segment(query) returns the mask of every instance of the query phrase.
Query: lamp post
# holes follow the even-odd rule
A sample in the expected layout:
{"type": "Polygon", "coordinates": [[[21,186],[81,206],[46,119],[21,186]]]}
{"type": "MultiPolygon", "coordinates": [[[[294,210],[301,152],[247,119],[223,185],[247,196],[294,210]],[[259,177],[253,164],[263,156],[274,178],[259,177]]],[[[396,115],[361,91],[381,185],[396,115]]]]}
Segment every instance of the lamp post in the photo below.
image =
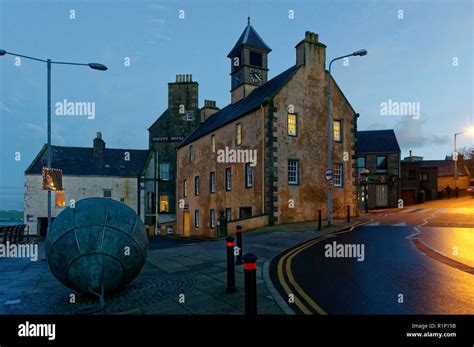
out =
{"type": "Polygon", "coordinates": [[[454,166],[454,189],[458,188],[457,187],[458,166],[457,164],[458,160],[457,153],[457,135],[459,135],[465,133],[472,133],[474,132],[474,128],[469,128],[461,132],[459,132],[454,134],[454,150],[453,154],[454,166]],[[454,157],[455,155],[456,157],[456,158],[454,157]]]}
{"type": "MultiPolygon", "coordinates": [[[[332,59],[330,62],[328,72],[329,70],[328,78],[327,91],[327,95],[328,101],[327,99],[328,119],[328,170],[332,170],[332,132],[331,109],[331,67],[333,62],[338,60],[352,56],[363,56],[367,55],[367,50],[363,49],[350,54],[346,55],[332,59]]],[[[328,191],[328,199],[327,203],[328,211],[328,225],[332,225],[332,185],[330,184],[328,191]]]]}
{"type": "MultiPolygon", "coordinates": [[[[67,62],[53,61],[50,59],[46,59],[46,60],[28,56],[6,51],[7,50],[0,49],[0,56],[9,55],[46,63],[47,65],[47,164],[50,169],[52,165],[51,135],[51,64],[70,65],[87,66],[92,69],[101,71],[105,71],[108,69],[105,65],[97,63],[79,63],[67,62]]],[[[51,192],[49,189],[47,192],[47,198],[48,202],[47,209],[48,216],[47,233],[51,225],[51,192]]]]}

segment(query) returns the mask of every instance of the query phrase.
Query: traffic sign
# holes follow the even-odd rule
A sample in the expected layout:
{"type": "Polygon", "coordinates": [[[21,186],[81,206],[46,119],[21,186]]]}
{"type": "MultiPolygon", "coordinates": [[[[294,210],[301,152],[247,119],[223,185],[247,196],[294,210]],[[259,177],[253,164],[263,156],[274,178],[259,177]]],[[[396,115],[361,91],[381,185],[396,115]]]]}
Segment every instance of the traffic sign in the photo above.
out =
{"type": "Polygon", "coordinates": [[[333,177],[333,171],[331,169],[327,169],[325,172],[325,177],[327,181],[332,181],[333,177]]]}

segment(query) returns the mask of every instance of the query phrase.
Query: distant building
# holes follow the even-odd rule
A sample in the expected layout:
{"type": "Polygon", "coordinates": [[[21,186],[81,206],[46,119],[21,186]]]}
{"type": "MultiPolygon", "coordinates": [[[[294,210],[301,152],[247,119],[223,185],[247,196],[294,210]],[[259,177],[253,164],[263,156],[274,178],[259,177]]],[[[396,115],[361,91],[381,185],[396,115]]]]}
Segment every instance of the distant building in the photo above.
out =
{"type": "MultiPolygon", "coordinates": [[[[139,211],[143,202],[139,197],[138,177],[143,171],[148,155],[148,150],[122,149],[113,149],[107,148],[100,132],[93,141],[93,147],[78,147],[52,146],[52,167],[63,171],[63,191],[52,191],[52,215],[53,219],[70,203],[71,199],[75,201],[91,197],[100,197],[111,198],[123,202],[142,215],[143,210],[139,211]]],[[[47,191],[42,190],[42,168],[47,166],[47,144],[41,150],[25,172],[24,207],[24,221],[28,226],[31,234],[45,235],[47,228],[47,191]]]]}
{"type": "Polygon", "coordinates": [[[368,131],[357,131],[357,137],[356,158],[357,162],[359,185],[358,191],[359,205],[361,210],[365,208],[365,204],[368,203],[368,209],[388,208],[397,207],[400,196],[400,159],[401,151],[395,134],[393,130],[372,130],[368,131]]]}
{"type": "Polygon", "coordinates": [[[325,69],[326,57],[326,46],[319,41],[317,34],[308,32],[296,48],[296,64],[268,81],[268,54],[271,50],[249,23],[228,55],[231,61],[231,103],[209,117],[178,146],[177,200],[184,202],[177,212],[178,234],[186,236],[217,237],[217,220],[221,212],[227,220],[229,232],[233,232],[238,223],[246,229],[279,223],[290,223],[317,220],[318,209],[322,210],[323,218],[327,218],[327,197],[329,184],[325,179],[325,172],[328,167],[327,154],[327,96],[326,91],[328,78],[332,79],[333,149],[333,214],[335,218],[345,217],[348,205],[353,215],[358,213],[356,208],[353,161],[356,127],[356,114],[340,89],[325,69]]]}
{"type": "MultiPolygon", "coordinates": [[[[410,150],[410,157],[405,157],[402,163],[402,197],[405,205],[420,203],[426,200],[441,198],[446,194],[445,189],[448,185],[453,190],[455,186],[455,163],[450,157],[446,157],[445,160],[423,160],[423,157],[413,156],[410,150]]],[[[469,187],[470,174],[468,168],[462,156],[459,156],[457,166],[457,187],[462,191],[469,187]]]]}
{"type": "Polygon", "coordinates": [[[198,83],[192,80],[192,75],[176,75],[176,81],[168,84],[168,107],[148,129],[149,133],[149,141],[150,155],[143,178],[146,199],[145,210],[145,222],[153,231],[156,225],[176,222],[176,147],[187,136],[209,115],[218,110],[215,101],[205,100],[205,105],[201,111],[198,107],[198,83]]]}

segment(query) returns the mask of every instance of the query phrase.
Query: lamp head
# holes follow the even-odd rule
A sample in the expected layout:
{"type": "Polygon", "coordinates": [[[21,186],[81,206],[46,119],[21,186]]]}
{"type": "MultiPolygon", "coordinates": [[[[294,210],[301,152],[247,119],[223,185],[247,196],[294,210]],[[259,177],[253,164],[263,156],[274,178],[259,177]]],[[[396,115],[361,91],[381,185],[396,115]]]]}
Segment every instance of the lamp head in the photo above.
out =
{"type": "Polygon", "coordinates": [[[108,69],[107,66],[103,65],[104,64],[94,63],[89,63],[88,66],[92,69],[103,71],[106,71],[108,69]]]}
{"type": "Polygon", "coordinates": [[[368,51],[367,53],[367,50],[363,49],[361,50],[359,50],[353,53],[352,55],[355,56],[363,56],[367,55],[368,51]]]}

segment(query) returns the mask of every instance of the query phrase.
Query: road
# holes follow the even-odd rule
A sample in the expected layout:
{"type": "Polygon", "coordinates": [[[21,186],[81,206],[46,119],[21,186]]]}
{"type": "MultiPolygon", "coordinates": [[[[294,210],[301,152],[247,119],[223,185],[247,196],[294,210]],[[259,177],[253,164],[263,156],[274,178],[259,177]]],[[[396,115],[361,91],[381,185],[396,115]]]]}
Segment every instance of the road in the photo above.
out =
{"type": "Polygon", "coordinates": [[[283,297],[290,301],[290,305],[297,313],[312,314],[474,314],[474,198],[455,199],[430,202],[420,205],[368,214],[360,218],[364,224],[351,230],[310,241],[282,255],[271,264],[271,278],[283,297]]]}

